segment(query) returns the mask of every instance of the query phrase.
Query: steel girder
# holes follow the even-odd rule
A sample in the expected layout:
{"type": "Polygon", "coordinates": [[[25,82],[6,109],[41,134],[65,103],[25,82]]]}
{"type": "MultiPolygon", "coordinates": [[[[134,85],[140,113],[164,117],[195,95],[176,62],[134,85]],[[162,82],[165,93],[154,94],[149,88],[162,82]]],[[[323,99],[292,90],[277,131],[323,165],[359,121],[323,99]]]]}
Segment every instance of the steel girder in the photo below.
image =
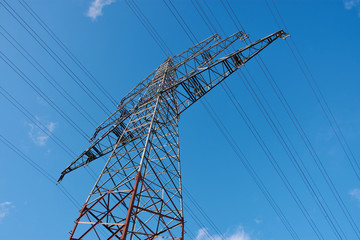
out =
{"type": "Polygon", "coordinates": [[[183,219],[178,130],[178,111],[175,91],[169,91],[165,94],[158,95],[159,86],[172,81],[174,74],[167,71],[172,60],[168,59],[159,69],[143,97],[145,98],[156,95],[156,97],[149,101],[145,100],[140,102],[136,110],[131,115],[121,135],[116,142],[113,150],[101,174],[81,211],[71,235],[70,239],[104,239],[125,239],[127,235],[129,239],[147,239],[160,238],[183,239],[183,219]]]}
{"type": "Polygon", "coordinates": [[[159,238],[184,239],[184,224],[182,202],[178,128],[179,115],[199,99],[264,49],[278,38],[287,38],[287,34],[281,30],[226,55],[224,52],[235,43],[247,39],[246,35],[240,31],[222,40],[216,34],[197,44],[180,54],[169,58],[125,96],[121,101],[116,111],[97,127],[94,136],[89,140],[93,143],[61,173],[59,183],[66,174],[99,158],[104,158],[108,159],[99,177],[83,207],[71,233],[70,239],[148,239],[159,238]]]}

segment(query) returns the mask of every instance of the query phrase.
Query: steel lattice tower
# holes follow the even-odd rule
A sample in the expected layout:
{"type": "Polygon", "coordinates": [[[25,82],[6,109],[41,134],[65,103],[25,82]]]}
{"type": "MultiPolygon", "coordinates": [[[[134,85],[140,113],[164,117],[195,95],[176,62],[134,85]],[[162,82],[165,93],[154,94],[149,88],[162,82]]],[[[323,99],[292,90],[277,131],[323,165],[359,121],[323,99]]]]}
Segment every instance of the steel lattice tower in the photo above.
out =
{"type": "Polygon", "coordinates": [[[220,40],[218,35],[211,36],[178,55],[167,59],[152,73],[140,83],[122,99],[116,111],[97,127],[94,135],[91,139],[91,146],[86,150],[62,172],[59,182],[63,179],[64,175],[99,158],[106,158],[107,161],[91,192],[81,210],[69,239],[150,239],[159,238],[184,239],[184,225],[179,148],[178,124],[180,114],[243,65],[278,38],[287,38],[287,34],[281,30],[226,55],[225,50],[248,37],[244,33],[238,32],[227,38],[220,40]]]}

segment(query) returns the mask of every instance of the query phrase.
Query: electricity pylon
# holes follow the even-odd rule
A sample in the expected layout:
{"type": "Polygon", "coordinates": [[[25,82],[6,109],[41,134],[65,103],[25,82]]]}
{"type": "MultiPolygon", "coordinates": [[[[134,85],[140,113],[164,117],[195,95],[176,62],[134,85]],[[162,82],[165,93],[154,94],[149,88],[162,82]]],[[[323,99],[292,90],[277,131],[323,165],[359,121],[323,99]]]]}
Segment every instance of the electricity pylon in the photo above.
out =
{"type": "Polygon", "coordinates": [[[74,161],[63,171],[59,179],[59,183],[66,174],[99,158],[107,158],[106,163],[91,192],[81,210],[69,239],[148,239],[161,238],[184,239],[184,225],[179,147],[178,123],[180,114],[278,38],[287,38],[287,34],[281,30],[228,54],[224,51],[247,38],[244,33],[238,32],[220,41],[219,35],[214,35],[195,45],[177,56],[167,58],[157,69],[141,82],[122,99],[116,111],[97,127],[94,136],[89,140],[93,143],[74,161]]]}

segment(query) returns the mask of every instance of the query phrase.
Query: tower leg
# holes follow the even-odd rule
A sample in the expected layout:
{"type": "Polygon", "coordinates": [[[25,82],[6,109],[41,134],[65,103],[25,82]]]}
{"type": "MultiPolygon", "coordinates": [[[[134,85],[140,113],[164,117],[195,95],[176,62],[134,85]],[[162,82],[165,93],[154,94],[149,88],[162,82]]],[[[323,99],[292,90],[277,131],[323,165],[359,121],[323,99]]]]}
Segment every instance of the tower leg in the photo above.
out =
{"type": "Polygon", "coordinates": [[[129,224],[131,217],[131,213],[133,212],[133,208],[137,191],[138,186],[140,181],[141,181],[141,174],[142,173],[138,172],[135,178],[135,183],[132,195],[130,202],[130,205],[129,205],[127,214],[125,222],[124,229],[122,235],[121,240],[125,240],[126,238],[127,233],[129,225],[129,224]]]}

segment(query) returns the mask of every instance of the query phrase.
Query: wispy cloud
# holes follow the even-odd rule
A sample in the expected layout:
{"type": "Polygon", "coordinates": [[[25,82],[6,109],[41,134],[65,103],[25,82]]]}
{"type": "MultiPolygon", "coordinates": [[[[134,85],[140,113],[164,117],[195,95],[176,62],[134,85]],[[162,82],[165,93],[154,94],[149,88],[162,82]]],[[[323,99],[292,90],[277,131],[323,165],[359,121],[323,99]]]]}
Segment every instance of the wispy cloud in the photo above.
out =
{"type": "Polygon", "coordinates": [[[242,226],[239,226],[236,230],[236,231],[230,234],[218,235],[211,235],[206,228],[199,229],[196,237],[195,240],[251,240],[250,236],[246,233],[245,232],[242,226]]]}
{"type": "Polygon", "coordinates": [[[258,218],[255,218],[254,220],[256,224],[259,224],[263,222],[263,220],[258,218]]]}
{"type": "Polygon", "coordinates": [[[2,202],[4,203],[0,203],[0,221],[4,218],[9,214],[11,208],[14,207],[11,202],[2,202]]]}
{"type": "Polygon", "coordinates": [[[360,189],[358,188],[354,188],[356,189],[351,190],[349,193],[350,196],[354,199],[360,203],[360,189]]]}
{"type": "Polygon", "coordinates": [[[102,10],[104,6],[109,5],[115,2],[117,0],[94,0],[91,4],[88,10],[87,15],[89,17],[93,20],[95,20],[98,16],[102,16],[103,14],[102,10]]]}
{"type": "Polygon", "coordinates": [[[345,9],[350,10],[354,9],[357,11],[359,18],[360,16],[360,0],[343,0],[345,9]]]}
{"type": "Polygon", "coordinates": [[[53,122],[49,122],[45,124],[40,124],[40,120],[39,117],[36,117],[36,122],[37,120],[38,124],[28,123],[26,124],[28,125],[30,129],[28,133],[28,134],[30,138],[36,145],[41,146],[45,146],[49,138],[54,131],[56,126],[57,125],[53,122]]]}

